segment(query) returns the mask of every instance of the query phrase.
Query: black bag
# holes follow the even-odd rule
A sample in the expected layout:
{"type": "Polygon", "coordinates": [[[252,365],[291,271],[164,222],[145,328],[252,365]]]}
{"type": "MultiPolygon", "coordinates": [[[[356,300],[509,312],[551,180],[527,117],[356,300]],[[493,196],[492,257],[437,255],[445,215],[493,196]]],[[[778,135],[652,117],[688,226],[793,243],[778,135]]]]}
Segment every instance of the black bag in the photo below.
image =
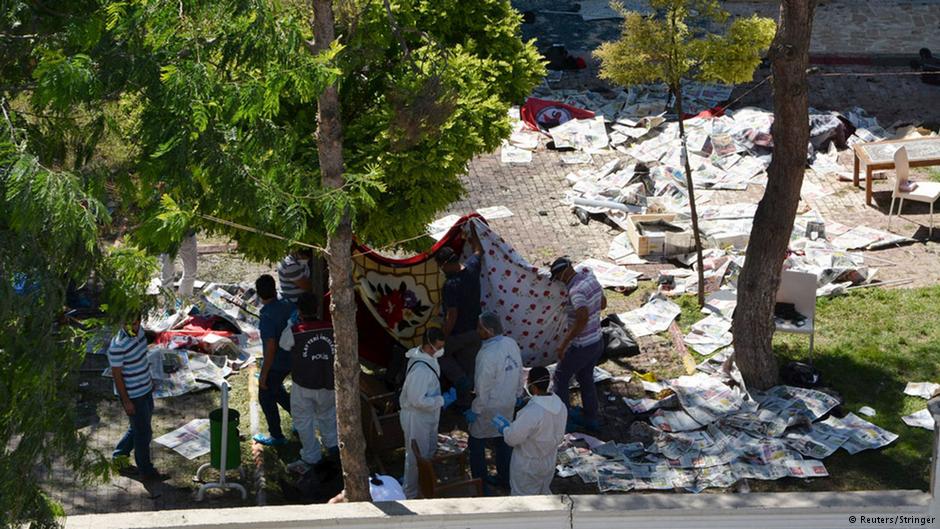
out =
{"type": "Polygon", "coordinates": [[[822,384],[821,376],[818,370],[808,364],[794,361],[784,365],[781,371],[781,378],[786,385],[805,388],[816,388],[822,384]]]}
{"type": "Polygon", "coordinates": [[[617,315],[613,314],[605,318],[601,323],[601,329],[604,342],[604,353],[607,358],[619,358],[636,355],[640,352],[639,348],[635,340],[617,315]]]}

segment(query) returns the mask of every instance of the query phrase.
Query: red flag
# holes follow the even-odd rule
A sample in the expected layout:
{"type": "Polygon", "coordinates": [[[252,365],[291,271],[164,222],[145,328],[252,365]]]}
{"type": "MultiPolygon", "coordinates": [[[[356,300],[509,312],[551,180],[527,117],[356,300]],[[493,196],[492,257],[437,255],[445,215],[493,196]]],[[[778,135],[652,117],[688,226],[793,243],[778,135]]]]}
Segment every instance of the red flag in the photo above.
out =
{"type": "Polygon", "coordinates": [[[596,115],[592,112],[559,102],[534,98],[528,98],[520,111],[520,117],[532,130],[547,130],[573,119],[590,119],[596,115]]]}

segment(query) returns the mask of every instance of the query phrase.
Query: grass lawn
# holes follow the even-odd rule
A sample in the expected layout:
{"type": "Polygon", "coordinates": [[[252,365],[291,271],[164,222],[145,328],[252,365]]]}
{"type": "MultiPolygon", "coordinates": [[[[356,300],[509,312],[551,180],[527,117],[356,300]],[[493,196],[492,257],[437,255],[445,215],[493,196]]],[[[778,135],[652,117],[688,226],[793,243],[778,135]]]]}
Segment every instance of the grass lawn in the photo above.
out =
{"type": "MultiPolygon", "coordinates": [[[[940,326],[937,322],[940,311],[940,286],[917,289],[863,289],[844,296],[818,299],[815,351],[815,365],[822,374],[824,386],[834,389],[845,398],[844,411],[858,413],[858,408],[868,405],[878,412],[874,418],[862,417],[900,436],[888,447],[850,455],[841,449],[824,461],[832,477],[825,479],[805,480],[751,481],[752,490],[811,490],[928,489],[933,433],[923,429],[909,427],[902,422],[901,417],[927,407],[925,400],[904,395],[903,390],[907,382],[940,381],[940,326]]],[[[808,337],[792,334],[777,334],[774,339],[774,347],[781,365],[792,360],[806,361],[808,354],[808,337]]],[[[698,311],[694,296],[685,296],[677,300],[683,310],[679,323],[684,331],[702,316],[698,311]]]]}

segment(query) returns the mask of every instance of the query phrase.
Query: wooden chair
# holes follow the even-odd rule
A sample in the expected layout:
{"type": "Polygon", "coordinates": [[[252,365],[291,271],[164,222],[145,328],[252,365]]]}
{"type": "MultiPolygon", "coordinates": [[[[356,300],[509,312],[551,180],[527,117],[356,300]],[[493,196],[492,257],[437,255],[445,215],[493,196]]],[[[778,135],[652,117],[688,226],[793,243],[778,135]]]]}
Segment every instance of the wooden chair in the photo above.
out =
{"type": "Polygon", "coordinates": [[[483,486],[480,478],[469,478],[468,466],[468,457],[466,452],[429,457],[424,457],[421,453],[416,441],[412,439],[411,448],[417,461],[419,486],[422,497],[426,499],[438,498],[477,497],[483,495],[483,486]],[[459,475],[453,479],[441,481],[438,477],[433,465],[447,462],[455,459],[459,467],[459,475]]]}
{"type": "Polygon", "coordinates": [[[896,199],[901,199],[896,214],[900,216],[904,201],[906,199],[930,204],[929,231],[928,237],[932,237],[932,231],[933,223],[932,219],[934,203],[940,198],[940,182],[933,182],[925,181],[917,182],[916,188],[907,192],[901,190],[900,185],[909,180],[909,161],[906,147],[901,146],[895,153],[894,157],[896,174],[892,194],[892,199],[888,214],[888,227],[890,231],[892,213],[896,199]]]}
{"type": "Polygon", "coordinates": [[[792,303],[797,311],[806,318],[804,325],[799,327],[789,322],[776,324],[776,330],[782,332],[805,334],[810,335],[809,347],[810,363],[812,363],[814,348],[815,316],[817,279],[816,274],[789,270],[784,270],[781,274],[780,284],[776,296],[776,303],[792,303]]]}
{"type": "Polygon", "coordinates": [[[386,393],[372,396],[360,391],[360,397],[362,416],[362,424],[366,442],[367,454],[372,457],[380,472],[385,473],[385,467],[379,454],[391,452],[404,446],[404,437],[397,408],[397,395],[393,393],[386,393]]]}
{"type": "Polygon", "coordinates": [[[384,382],[363,372],[360,376],[360,397],[363,432],[365,437],[367,450],[367,457],[371,458],[381,473],[386,473],[385,468],[380,455],[392,452],[405,446],[404,436],[400,422],[398,396],[395,392],[389,392],[384,382]]]}

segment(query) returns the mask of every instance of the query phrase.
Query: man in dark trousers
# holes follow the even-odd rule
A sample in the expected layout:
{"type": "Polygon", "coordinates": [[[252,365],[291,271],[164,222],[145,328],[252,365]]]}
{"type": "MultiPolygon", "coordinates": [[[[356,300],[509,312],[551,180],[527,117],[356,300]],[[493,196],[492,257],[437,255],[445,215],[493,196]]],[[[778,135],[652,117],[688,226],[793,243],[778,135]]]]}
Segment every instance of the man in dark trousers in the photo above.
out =
{"type": "Polygon", "coordinates": [[[299,435],[302,446],[299,459],[287,466],[288,470],[304,474],[323,459],[322,446],[326,447],[328,455],[332,458],[338,456],[337,424],[333,366],[335,351],[332,327],[328,324],[317,320],[317,299],[314,294],[307,292],[300,295],[297,303],[300,314],[300,322],[282,333],[280,348],[291,351],[291,370],[292,386],[290,399],[293,424],[299,435]]]}
{"type": "Polygon", "coordinates": [[[115,458],[128,457],[133,451],[138,475],[145,481],[160,481],[166,479],[167,475],[157,471],[152,463],[150,448],[152,437],[151,421],[154,408],[153,389],[145,331],[141,327],[141,319],[139,314],[130,324],[120,329],[112,339],[108,351],[108,358],[114,384],[114,392],[118,397],[129,420],[129,427],[115,447],[111,457],[115,458]]]}
{"type": "Polygon", "coordinates": [[[550,268],[552,280],[563,283],[568,293],[569,301],[567,309],[568,331],[557,348],[558,362],[554,375],[554,391],[569,409],[568,417],[573,426],[595,432],[599,427],[598,404],[593,375],[593,370],[603,353],[604,347],[600,326],[601,312],[608,304],[600,284],[591,270],[586,268],[577,271],[568,257],[560,257],[553,262],[550,268]],[[569,408],[569,384],[572,377],[576,378],[580,386],[583,410],[569,408]]]}
{"type": "Polygon", "coordinates": [[[284,387],[283,382],[290,373],[290,352],[279,347],[278,342],[285,328],[287,328],[295,308],[293,303],[278,297],[275,280],[271,275],[263,274],[255,282],[256,291],[263,304],[260,313],[260,323],[259,328],[264,357],[259,382],[259,403],[265,416],[270,435],[256,434],[254,440],[264,445],[271,446],[285,445],[287,441],[282,431],[278,405],[290,413],[290,396],[284,387]]]}
{"type": "Polygon", "coordinates": [[[477,330],[477,323],[481,312],[480,299],[480,283],[483,255],[482,247],[474,225],[470,223],[470,236],[468,241],[472,249],[472,255],[461,265],[458,254],[450,247],[441,248],[434,257],[446,278],[442,290],[442,301],[445,342],[444,355],[439,361],[442,374],[458,391],[458,402],[464,406],[469,405],[473,388],[475,362],[481,343],[477,330]]]}

